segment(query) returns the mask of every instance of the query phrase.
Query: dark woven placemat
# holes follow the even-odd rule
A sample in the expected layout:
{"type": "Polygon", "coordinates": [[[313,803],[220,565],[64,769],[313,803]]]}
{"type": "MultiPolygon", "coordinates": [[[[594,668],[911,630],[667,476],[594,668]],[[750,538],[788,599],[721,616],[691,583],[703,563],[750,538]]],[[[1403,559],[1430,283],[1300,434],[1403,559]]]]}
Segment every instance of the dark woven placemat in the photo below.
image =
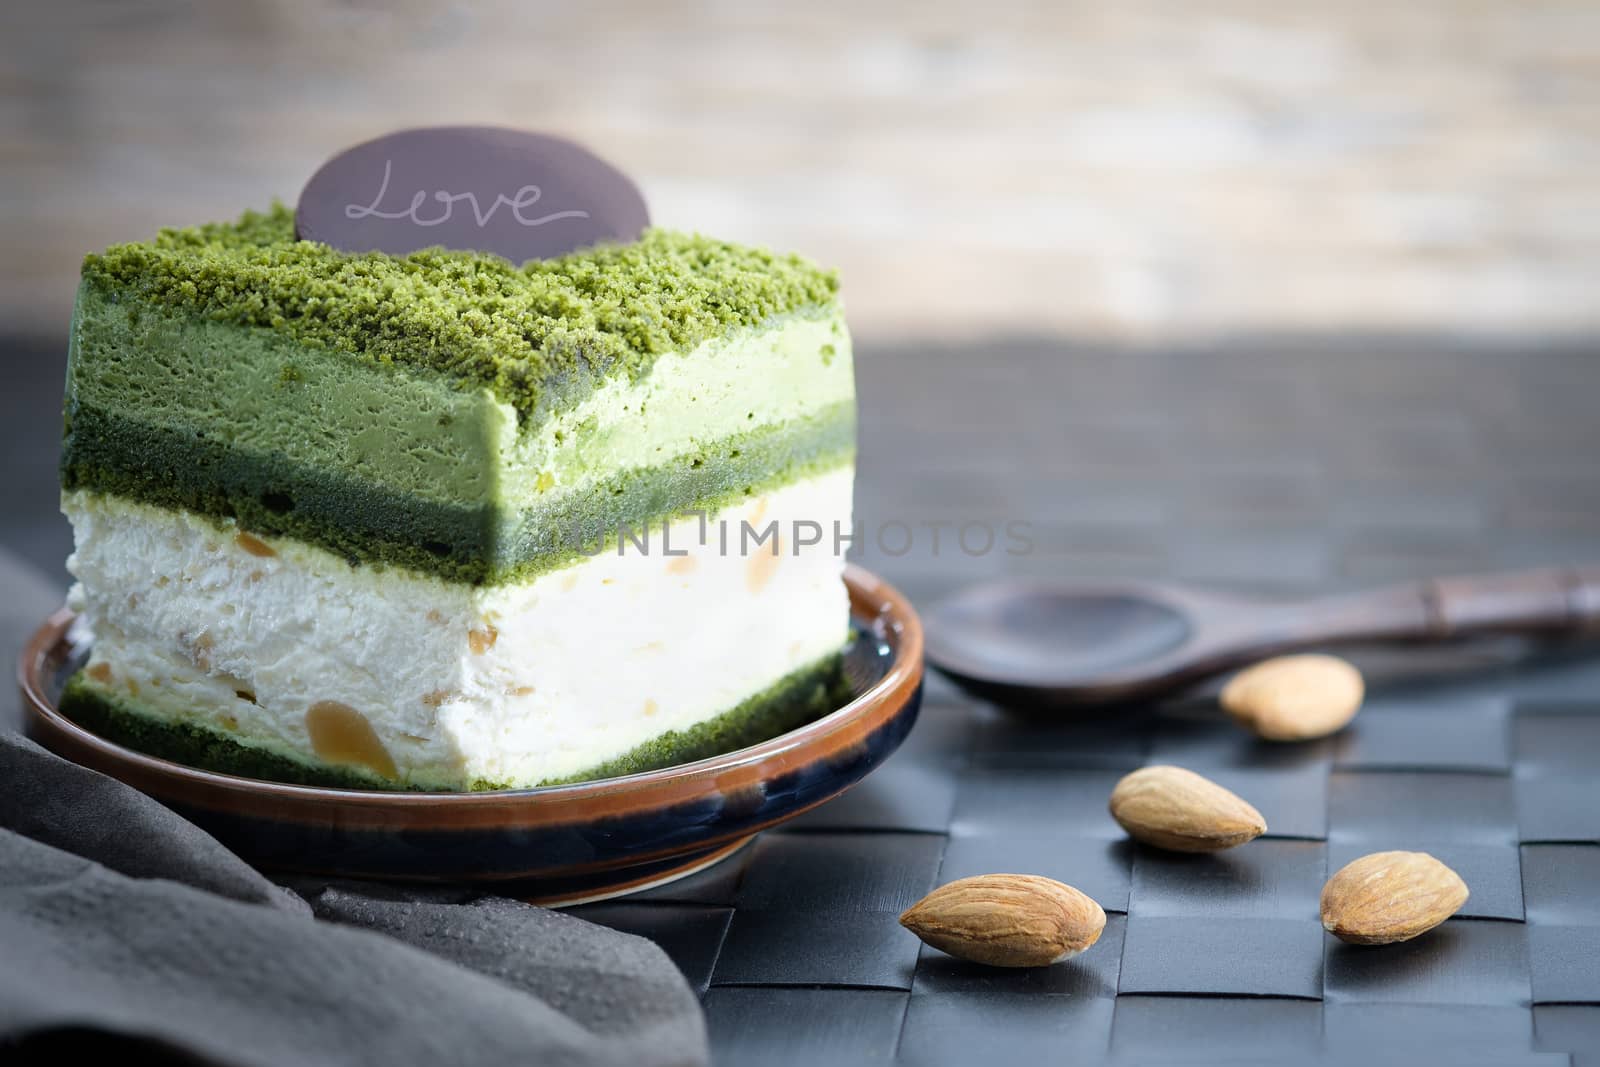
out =
{"type": "MultiPolygon", "coordinates": [[[[1600,659],[1568,654],[1525,663],[1501,646],[1365,656],[1374,695],[1351,731],[1307,746],[1261,747],[1223,723],[1205,698],[1106,723],[1027,724],[965,699],[934,678],[923,718],[904,749],[859,788],[701,875],[639,897],[578,909],[583,916],[657,939],[702,991],[720,1063],[1294,1063],[1316,1058],[1363,1063],[1600,1063],[1600,659]],[[1102,941],[1078,960],[1044,970],[1006,973],[969,967],[924,948],[895,922],[899,910],[945,879],[993,871],[1041,872],[1092,893],[1111,915],[1102,941]],[[1321,933],[1315,900],[1326,873],[1359,853],[1393,847],[1429,849],[1458,869],[1473,891],[1463,915],[1414,943],[1377,950],[1348,949],[1321,933]],[[1127,845],[1104,810],[1117,776],[1150,761],[1181,763],[1218,779],[1259,806],[1272,835],[1211,860],[1174,857],[1127,845]]],[[[1600,351],[1581,346],[1507,347],[1369,338],[1154,351],[1010,344],[861,351],[861,516],[870,525],[904,521],[917,531],[911,551],[894,556],[868,539],[861,557],[924,604],[964,582],[1001,574],[1161,576],[1293,593],[1446,573],[1600,559],[1600,351]],[[1033,552],[967,554],[953,538],[961,522],[1027,521],[1033,552]]],[[[47,569],[66,554],[64,526],[52,513],[60,344],[10,347],[13,388],[0,394],[0,437],[13,457],[11,512],[0,516],[5,542],[47,569]]]]}
{"type": "MultiPolygon", "coordinates": [[[[1106,722],[1030,724],[974,702],[933,679],[924,716],[903,751],[855,791],[754,844],[719,868],[642,897],[579,909],[585,916],[659,939],[702,990],[720,1062],[1139,1063],[1354,1061],[1515,1064],[1600,1062],[1600,658],[1495,644],[1364,656],[1374,691],[1355,727],[1334,740],[1286,747],[1253,743],[1202,697],[1106,722]],[[896,923],[896,914],[939,882],[996,870],[1048,874],[1093,894],[1111,915],[1102,941],[1078,960],[1040,971],[1002,972],[967,966],[922,946],[896,923]],[[1322,933],[1316,901],[1326,874],[1359,854],[1387,848],[1428,849],[1458,869],[1473,890],[1463,914],[1417,942],[1380,949],[1350,949],[1322,933]],[[1211,776],[1257,804],[1273,832],[1219,857],[1175,857],[1128,844],[1105,811],[1106,796],[1120,774],[1149,762],[1175,762],[1211,776]]],[[[891,557],[868,542],[862,558],[924,603],[963,582],[1003,573],[1164,576],[1290,593],[1453,572],[1600,559],[1600,353],[1570,347],[1512,350],[1388,342],[1154,351],[1079,350],[1026,345],[862,353],[863,435],[860,511],[869,524],[903,520],[922,531],[911,552],[891,557]],[[967,555],[952,539],[961,521],[1030,521],[1033,553],[967,555]],[[953,520],[936,555],[926,534],[936,520],[953,520]]]]}

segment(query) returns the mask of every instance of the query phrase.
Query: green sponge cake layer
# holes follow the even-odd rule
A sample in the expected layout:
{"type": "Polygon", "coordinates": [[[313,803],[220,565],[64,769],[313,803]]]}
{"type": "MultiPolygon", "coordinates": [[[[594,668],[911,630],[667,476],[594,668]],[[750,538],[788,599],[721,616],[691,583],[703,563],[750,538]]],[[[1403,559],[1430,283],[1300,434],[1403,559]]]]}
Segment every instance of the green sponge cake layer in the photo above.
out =
{"type": "Polygon", "coordinates": [[[70,412],[62,465],[62,487],[70,492],[83,489],[236,521],[260,534],[288,536],[333,550],[349,562],[389,564],[472,584],[494,584],[530,578],[616,544],[621,530],[632,532],[691,511],[715,512],[726,505],[809,476],[850,465],[854,455],[854,406],[844,402],[814,415],[729,436],[657,464],[600,472],[565,492],[551,492],[519,510],[496,502],[442,503],[412,497],[335,468],[294,464],[273,453],[259,453],[99,409],[80,407],[70,412]]]}
{"type": "Polygon", "coordinates": [[[121,246],[87,263],[76,312],[68,384],[62,483],[242,521],[263,533],[296,535],[359,562],[388,562],[471,582],[507,581],[570,561],[574,543],[687,510],[706,509],[851,460],[854,441],[853,371],[849,342],[827,275],[798,261],[699,239],[656,234],[627,249],[598,250],[519,270],[491,257],[436,252],[407,257],[351,256],[289,238],[282,212],[229,226],[168,233],[146,245],[121,246]],[[392,296],[389,317],[354,315],[379,290],[392,296]],[[631,286],[651,289],[651,299],[613,308],[631,286]],[[459,331],[482,318],[490,349],[459,331]],[[526,327],[517,341],[505,333],[508,316],[526,327]]]}

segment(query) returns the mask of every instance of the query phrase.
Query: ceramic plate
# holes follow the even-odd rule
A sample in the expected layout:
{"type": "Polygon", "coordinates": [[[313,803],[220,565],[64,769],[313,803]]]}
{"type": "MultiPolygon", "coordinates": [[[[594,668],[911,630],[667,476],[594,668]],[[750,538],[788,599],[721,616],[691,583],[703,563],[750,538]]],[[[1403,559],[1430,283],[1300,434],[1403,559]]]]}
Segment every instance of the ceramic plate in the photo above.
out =
{"type": "Polygon", "coordinates": [[[108,741],[68,720],[55,706],[62,685],[87,652],[67,639],[72,614],[60,611],[37,631],[19,663],[26,732],[55,753],[130,784],[193,820],[252,863],[267,869],[362,879],[495,883],[498,892],[544,903],[577,903],[644,889],[694,872],[730,854],[757,832],[798,815],[853,786],[897,748],[915,722],[922,690],[922,630],[912,606],[897,590],[854,565],[847,570],[854,632],[845,663],[854,698],[828,715],[766,742],[704,760],[634,775],[545,788],[475,793],[381,792],[283,784],[210,772],[155,758],[108,741]]]}

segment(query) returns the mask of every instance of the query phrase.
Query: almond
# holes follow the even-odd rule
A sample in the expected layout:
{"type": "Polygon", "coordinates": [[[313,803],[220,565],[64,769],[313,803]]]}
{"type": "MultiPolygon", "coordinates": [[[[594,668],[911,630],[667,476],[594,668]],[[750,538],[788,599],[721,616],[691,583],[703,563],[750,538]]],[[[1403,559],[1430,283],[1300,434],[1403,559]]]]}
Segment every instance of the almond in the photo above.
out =
{"type": "Polygon", "coordinates": [[[1123,777],[1112,791],[1109,808],[1114,819],[1135,839],[1155,847],[1184,852],[1209,852],[1230,848],[1253,839],[1266,831],[1266,821],[1255,808],[1230,791],[1196,773],[1176,766],[1157,765],[1140,769],[1123,777]]]}
{"type": "Polygon", "coordinates": [[[1361,673],[1349,662],[1330,655],[1308,654],[1273,658],[1242,671],[1227,683],[1220,695],[1221,707],[1235,719],[1264,739],[1279,741],[1307,740],[1327,736],[1345,727],[1359,710],[1365,694],[1361,673]]]}
{"type": "Polygon", "coordinates": [[[1107,920],[1103,909],[1091,898],[1071,886],[1037,875],[991,874],[956,880],[936,889],[900,915],[900,923],[932,947],[964,960],[1000,967],[1036,967],[1052,964],[1077,955],[1098,941],[1107,920]]]}
{"type": "Polygon", "coordinates": [[[1388,851],[1366,855],[1346,865],[1326,882],[1321,897],[1322,926],[1341,940],[1355,944],[1376,945],[1410,940],[1438,925],[1457,912],[1469,897],[1468,887],[1454,870],[1426,852],[1388,851]]]}

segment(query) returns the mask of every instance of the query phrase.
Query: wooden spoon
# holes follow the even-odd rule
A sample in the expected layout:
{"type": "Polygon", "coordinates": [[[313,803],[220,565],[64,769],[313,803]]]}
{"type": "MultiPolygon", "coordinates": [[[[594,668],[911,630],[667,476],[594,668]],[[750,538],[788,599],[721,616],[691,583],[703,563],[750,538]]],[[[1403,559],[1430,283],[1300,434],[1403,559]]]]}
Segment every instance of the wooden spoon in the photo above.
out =
{"type": "Polygon", "coordinates": [[[1001,704],[1066,709],[1158,697],[1244,663],[1289,650],[1349,642],[1438,641],[1479,634],[1558,634],[1600,630],[1600,567],[1572,567],[1424,581],[1295,601],[1223,594],[1179,585],[1139,581],[1097,582],[1006,580],[973,586],[934,606],[926,620],[927,661],[963,688],[1001,704]]]}

